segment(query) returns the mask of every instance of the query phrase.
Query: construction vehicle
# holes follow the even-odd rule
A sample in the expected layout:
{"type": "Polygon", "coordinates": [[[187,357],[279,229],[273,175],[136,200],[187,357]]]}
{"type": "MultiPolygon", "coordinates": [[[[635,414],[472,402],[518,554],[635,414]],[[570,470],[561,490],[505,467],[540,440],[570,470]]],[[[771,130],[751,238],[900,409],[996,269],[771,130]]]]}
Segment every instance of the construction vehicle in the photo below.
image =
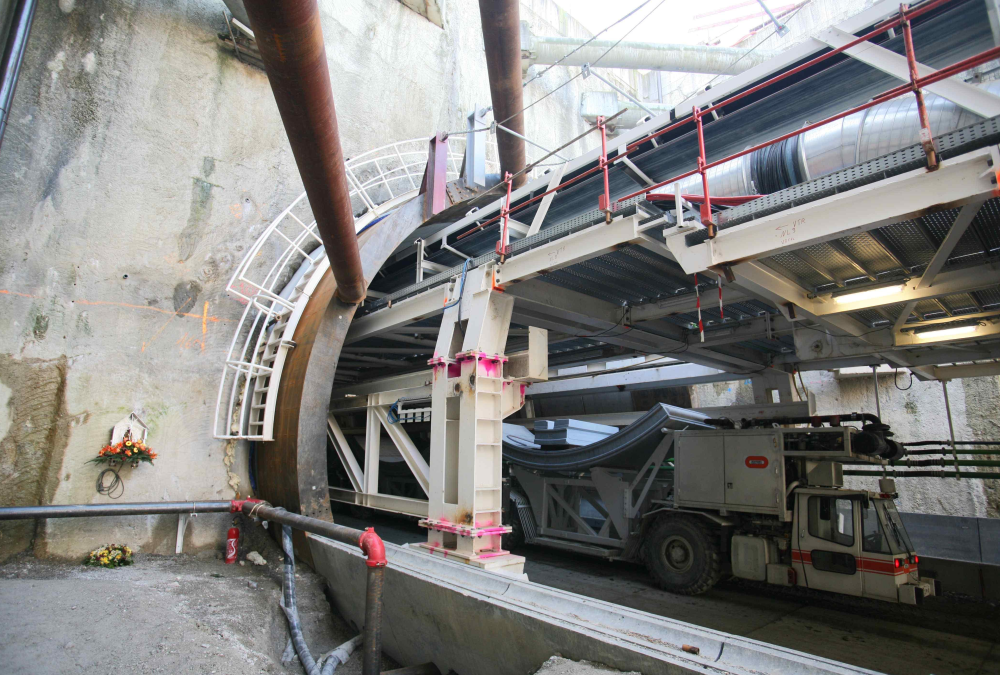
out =
{"type": "Polygon", "coordinates": [[[891,430],[872,414],[743,420],[739,425],[662,404],[630,426],[600,444],[565,451],[525,450],[505,445],[515,534],[525,541],[611,559],[643,561],[660,587],[687,596],[706,592],[727,575],[786,587],[801,587],[912,605],[941,592],[933,579],[920,579],[917,555],[893,501],[897,495],[892,478],[879,479],[879,492],[843,488],[843,464],[883,465],[904,455],[902,446],[891,439],[891,430]],[[846,423],[862,422],[861,429],[846,423]]]}

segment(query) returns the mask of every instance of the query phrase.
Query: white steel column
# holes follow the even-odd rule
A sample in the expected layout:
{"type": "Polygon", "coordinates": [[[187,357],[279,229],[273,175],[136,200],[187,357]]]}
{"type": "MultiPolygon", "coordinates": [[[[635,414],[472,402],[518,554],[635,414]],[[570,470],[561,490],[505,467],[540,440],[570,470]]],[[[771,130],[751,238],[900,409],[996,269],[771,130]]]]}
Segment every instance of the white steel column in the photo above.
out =
{"type": "Polygon", "coordinates": [[[433,372],[428,517],[419,523],[428,529],[428,542],[420,545],[431,553],[486,569],[517,575],[522,573],[524,559],[502,550],[500,537],[511,528],[502,524],[502,418],[524,405],[524,385],[504,378],[505,347],[514,299],[492,288],[490,271],[475,270],[469,274],[461,303],[446,307],[434,356],[429,362],[433,372]],[[466,316],[468,321],[463,330],[461,323],[466,316]]]}

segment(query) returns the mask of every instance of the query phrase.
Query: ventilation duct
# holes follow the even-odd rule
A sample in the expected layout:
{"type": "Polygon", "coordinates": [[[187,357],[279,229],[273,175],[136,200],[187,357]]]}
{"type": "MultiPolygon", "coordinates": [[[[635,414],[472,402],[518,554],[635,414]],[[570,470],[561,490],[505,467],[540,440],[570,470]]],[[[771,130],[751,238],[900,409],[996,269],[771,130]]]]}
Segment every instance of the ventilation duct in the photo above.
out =
{"type": "Polygon", "coordinates": [[[599,67],[709,74],[738,74],[773,57],[776,53],[767,51],[697,45],[665,44],[642,42],[617,42],[610,40],[595,40],[580,48],[588,40],[580,38],[534,36],[526,22],[521,23],[521,54],[523,71],[534,64],[549,65],[557,63],[563,66],[593,65],[600,58],[599,67]]]}

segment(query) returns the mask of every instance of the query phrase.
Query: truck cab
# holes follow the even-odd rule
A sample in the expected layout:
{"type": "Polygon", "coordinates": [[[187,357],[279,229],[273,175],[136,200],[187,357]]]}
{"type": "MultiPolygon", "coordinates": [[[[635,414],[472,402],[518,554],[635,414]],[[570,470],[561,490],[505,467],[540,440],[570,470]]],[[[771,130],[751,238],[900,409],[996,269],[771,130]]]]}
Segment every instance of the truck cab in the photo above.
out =
{"type": "Polygon", "coordinates": [[[727,573],[740,578],[914,605],[939,592],[933,580],[919,579],[918,557],[892,499],[897,496],[893,479],[880,479],[878,492],[844,488],[843,464],[884,465],[901,454],[901,447],[890,440],[887,426],[869,421],[862,430],[840,424],[839,415],[826,427],[818,417],[808,427],[763,425],[727,429],[675,431],[672,500],[661,500],[661,508],[648,511],[644,529],[647,566],[662,588],[683,594],[703,593],[727,573]]]}
{"type": "Polygon", "coordinates": [[[794,491],[794,517],[791,542],[791,566],[797,586],[909,604],[918,604],[926,597],[935,595],[934,580],[921,580],[918,571],[919,558],[907,534],[893,501],[893,494],[833,488],[801,488],[794,491]]]}

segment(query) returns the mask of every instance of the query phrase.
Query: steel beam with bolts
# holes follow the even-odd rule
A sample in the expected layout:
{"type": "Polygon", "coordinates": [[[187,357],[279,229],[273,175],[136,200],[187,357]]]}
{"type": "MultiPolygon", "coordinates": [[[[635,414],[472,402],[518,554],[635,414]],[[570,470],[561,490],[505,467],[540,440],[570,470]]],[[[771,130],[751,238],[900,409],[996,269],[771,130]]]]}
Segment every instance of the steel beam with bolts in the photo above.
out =
{"type": "Polygon", "coordinates": [[[916,217],[932,209],[950,208],[991,197],[996,187],[991,181],[991,148],[983,148],[940,163],[940,168],[934,172],[918,169],[792,208],[720,231],[715,238],[692,246],[687,245],[684,236],[702,226],[683,226],[665,231],[666,243],[685,272],[690,274],[799,249],[916,217]]]}

